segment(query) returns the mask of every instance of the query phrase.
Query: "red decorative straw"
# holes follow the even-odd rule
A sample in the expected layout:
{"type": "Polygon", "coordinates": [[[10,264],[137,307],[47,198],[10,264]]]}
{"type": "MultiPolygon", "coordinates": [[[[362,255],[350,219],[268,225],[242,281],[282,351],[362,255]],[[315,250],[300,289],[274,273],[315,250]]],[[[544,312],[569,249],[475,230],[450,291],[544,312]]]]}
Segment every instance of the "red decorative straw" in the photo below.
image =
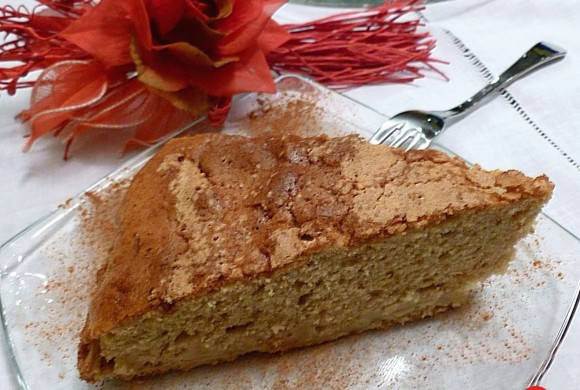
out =
{"type": "Polygon", "coordinates": [[[87,59],[88,55],[81,49],[56,35],[60,31],[72,21],[79,17],[95,3],[90,0],[41,0],[37,2],[49,8],[36,13],[36,7],[31,11],[22,5],[17,8],[9,6],[0,7],[0,37],[3,32],[7,39],[0,46],[0,58],[2,62],[14,61],[22,64],[6,68],[0,67],[0,91],[5,90],[12,96],[17,89],[30,87],[34,85],[35,81],[21,81],[30,72],[45,69],[63,60],[87,59]]]}
{"type": "Polygon", "coordinates": [[[412,81],[423,76],[421,71],[429,69],[441,74],[432,64],[440,61],[433,59],[430,54],[436,43],[427,32],[416,31],[421,25],[418,20],[400,21],[401,17],[411,12],[424,9],[421,0],[409,1],[387,2],[382,6],[368,10],[348,12],[307,23],[283,25],[291,34],[291,40],[269,54],[268,61],[272,69],[278,72],[290,72],[306,74],[316,81],[335,89],[347,89],[373,83],[395,82],[399,83],[412,81]]]}
{"type": "Polygon", "coordinates": [[[0,6],[0,69],[0,90],[12,95],[20,88],[32,87],[30,107],[18,116],[31,129],[25,145],[25,151],[40,137],[50,133],[64,140],[66,159],[73,140],[84,133],[98,129],[112,130],[133,129],[133,136],[127,143],[128,147],[154,143],[170,133],[186,127],[201,115],[206,114],[209,123],[215,127],[223,124],[231,107],[233,95],[247,91],[274,92],[270,71],[300,73],[334,89],[346,89],[374,83],[411,82],[430,70],[442,74],[433,65],[441,62],[431,57],[435,42],[428,33],[419,31],[422,23],[409,14],[423,9],[422,0],[406,0],[388,1],[376,8],[348,12],[302,24],[291,24],[281,27],[269,18],[285,0],[264,0],[260,2],[196,0],[180,0],[183,6],[200,14],[191,14],[165,0],[125,0],[121,4],[111,0],[35,0],[39,5],[31,10],[24,7],[0,6]],[[219,8],[238,7],[217,22],[204,13],[204,7],[219,4],[219,8]],[[163,33],[156,20],[163,25],[176,27],[163,33]],[[197,66],[198,61],[214,65],[207,67],[197,66]],[[169,39],[172,51],[163,50],[169,39]],[[191,34],[199,38],[190,44],[191,34]],[[26,77],[37,70],[37,77],[26,77]],[[239,24],[240,31],[228,23],[239,24]],[[186,29],[179,23],[191,23],[186,29]]]}

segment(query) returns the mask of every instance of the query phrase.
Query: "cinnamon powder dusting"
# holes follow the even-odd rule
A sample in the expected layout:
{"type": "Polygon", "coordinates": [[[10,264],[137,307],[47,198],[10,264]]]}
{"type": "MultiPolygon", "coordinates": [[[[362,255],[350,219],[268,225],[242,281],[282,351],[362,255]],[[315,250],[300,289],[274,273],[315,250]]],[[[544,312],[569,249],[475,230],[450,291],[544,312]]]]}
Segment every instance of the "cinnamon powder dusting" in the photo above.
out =
{"type": "MultiPolygon", "coordinates": [[[[51,269],[55,272],[47,276],[42,288],[37,291],[38,300],[44,302],[41,315],[23,325],[27,334],[41,352],[41,360],[49,366],[64,367],[63,361],[70,361],[68,365],[75,366],[79,333],[85,320],[88,304],[96,287],[95,280],[97,272],[104,264],[117,231],[115,216],[129,183],[128,179],[110,183],[100,191],[87,192],[77,201],[70,199],[60,205],[59,209],[76,213],[69,229],[57,232],[43,250],[44,254],[52,262],[51,269]]],[[[57,375],[63,380],[78,376],[76,372],[64,370],[57,375]]]]}
{"type": "MultiPolygon", "coordinates": [[[[512,284],[535,284],[539,281],[553,278],[558,272],[558,263],[546,259],[529,261],[522,269],[511,269],[498,291],[493,286],[497,281],[484,284],[471,304],[423,322],[349,337],[330,343],[280,354],[254,354],[220,366],[204,367],[185,373],[174,373],[157,378],[147,378],[125,383],[116,383],[114,387],[169,389],[190,388],[186,384],[198,383],[203,388],[247,389],[252,388],[287,389],[326,389],[361,388],[408,383],[428,383],[427,376],[434,366],[449,369],[490,362],[517,364],[533,355],[536,340],[528,334],[522,333],[510,315],[509,304],[501,297],[502,291],[512,284]],[[446,339],[438,336],[447,329],[458,329],[467,337],[446,339]],[[416,355],[407,353],[410,348],[423,351],[416,355]]],[[[94,279],[99,268],[103,265],[116,233],[116,213],[128,185],[127,181],[112,184],[106,191],[86,193],[79,209],[78,233],[65,250],[59,244],[53,247],[49,256],[63,265],[62,270],[47,282],[44,293],[49,292],[61,310],[76,313],[68,322],[33,322],[26,325],[26,332],[33,332],[40,345],[46,341],[59,347],[60,357],[75,360],[74,352],[78,333],[84,320],[86,306],[94,290],[94,279]],[[74,264],[69,264],[70,258],[75,258],[74,264]]],[[[48,364],[53,364],[55,357],[45,352],[42,359],[48,364]]],[[[524,245],[523,250],[529,254],[534,252],[533,243],[524,245]]],[[[72,373],[61,372],[64,378],[72,373]]],[[[62,207],[71,207],[69,202],[62,207]]]]}
{"type": "MultiPolygon", "coordinates": [[[[329,91],[310,90],[305,94],[282,90],[275,95],[262,94],[245,103],[252,109],[242,114],[234,112],[230,115],[227,133],[243,135],[253,137],[265,135],[272,136],[297,135],[303,137],[310,137],[324,134],[334,136],[358,133],[360,124],[354,117],[346,119],[338,116],[333,112],[337,107],[331,108],[327,102],[329,91]]],[[[344,112],[349,112],[349,107],[343,102],[336,102],[344,112]]],[[[286,87],[292,88],[291,81],[286,80],[290,85],[286,87]]]]}
{"type": "MultiPolygon", "coordinates": [[[[529,239],[519,247],[518,264],[503,275],[483,284],[470,304],[426,321],[348,337],[330,343],[280,354],[252,354],[230,363],[123,383],[114,382],[98,385],[104,388],[149,389],[225,388],[230,389],[308,389],[383,388],[393,386],[407,386],[434,385],[430,378],[443,376],[442,372],[481,365],[517,365],[533,357],[539,338],[529,328],[521,329],[519,318],[514,318],[514,310],[524,312],[516,306],[512,311],[513,299],[521,296],[516,292],[534,290],[534,297],[551,291],[553,280],[561,280],[565,277],[559,269],[560,263],[554,259],[538,258],[537,252],[542,243],[535,239],[529,239]]],[[[84,322],[89,301],[94,291],[97,272],[104,265],[117,231],[116,214],[130,181],[124,180],[112,184],[102,191],[86,193],[79,207],[71,199],[62,205],[63,209],[77,207],[75,231],[59,233],[45,249],[46,254],[56,265],[54,275],[50,275],[37,295],[52,301],[45,316],[25,324],[25,331],[42,353],[42,361],[48,365],[62,365],[62,358],[71,361],[70,366],[76,366],[76,351],[79,333],[84,322]],[[53,352],[47,346],[57,346],[53,352]]],[[[307,136],[319,134],[324,110],[313,100],[291,99],[281,106],[266,100],[258,101],[258,107],[243,120],[247,135],[255,135],[266,132],[307,136]]],[[[62,371],[59,375],[61,379],[79,375],[75,372],[62,371]]]]}
{"type": "Polygon", "coordinates": [[[305,137],[320,135],[322,127],[320,121],[324,116],[324,108],[320,106],[312,99],[301,97],[294,97],[288,96],[283,104],[262,98],[257,99],[258,108],[249,113],[247,121],[247,131],[249,136],[257,136],[266,133],[279,136],[293,134],[305,137]]]}

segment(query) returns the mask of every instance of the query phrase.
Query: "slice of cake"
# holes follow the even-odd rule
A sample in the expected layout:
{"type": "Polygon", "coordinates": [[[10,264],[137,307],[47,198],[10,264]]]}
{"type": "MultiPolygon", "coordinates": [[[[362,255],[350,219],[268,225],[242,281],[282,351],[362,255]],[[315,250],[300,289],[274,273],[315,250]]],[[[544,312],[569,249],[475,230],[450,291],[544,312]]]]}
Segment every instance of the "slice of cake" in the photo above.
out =
{"type": "Polygon", "coordinates": [[[519,239],[531,231],[534,219],[554,188],[546,177],[528,178],[516,171],[499,172],[467,167],[462,161],[434,150],[408,152],[370,144],[356,136],[300,138],[295,136],[249,138],[212,134],[171,141],[136,175],[120,211],[119,233],[107,265],[99,272],[97,288],[81,338],[78,364],[82,379],[93,381],[114,376],[126,379],[228,361],[251,351],[271,352],[320,343],[358,332],[421,319],[464,303],[477,282],[505,269],[519,239]]]}

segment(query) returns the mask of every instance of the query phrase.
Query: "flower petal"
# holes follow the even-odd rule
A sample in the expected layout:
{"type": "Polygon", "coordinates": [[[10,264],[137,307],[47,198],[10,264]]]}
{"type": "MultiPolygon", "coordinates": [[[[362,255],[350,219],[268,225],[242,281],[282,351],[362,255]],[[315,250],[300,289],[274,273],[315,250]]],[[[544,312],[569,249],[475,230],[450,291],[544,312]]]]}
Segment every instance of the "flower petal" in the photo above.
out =
{"type": "Polygon", "coordinates": [[[185,20],[191,21],[195,20],[202,23],[207,26],[207,21],[211,19],[224,18],[231,14],[233,7],[231,0],[198,1],[184,0],[150,0],[147,7],[151,20],[154,21],[157,31],[160,35],[164,35],[168,33],[177,26],[180,21],[185,20]]]}
{"type": "Polygon", "coordinates": [[[112,86],[98,103],[90,106],[74,118],[78,122],[78,126],[71,132],[70,136],[75,137],[88,130],[99,128],[112,129],[121,129],[133,127],[147,120],[149,116],[158,114],[154,112],[142,109],[144,105],[151,93],[148,87],[134,78],[125,82],[112,86]]]}
{"type": "MultiPolygon", "coordinates": [[[[267,27],[270,33],[273,33],[275,24],[271,19],[271,12],[276,8],[272,6],[268,7],[268,13],[264,9],[264,3],[260,0],[236,2],[236,7],[231,17],[224,20],[219,26],[220,30],[225,29],[230,29],[228,35],[219,42],[218,51],[220,55],[227,56],[240,52],[255,44],[261,36],[267,27]]],[[[287,41],[290,37],[287,32],[284,38],[284,33],[280,30],[276,30],[276,34],[262,39],[265,48],[275,48],[287,41]]]]}
{"type": "Polygon", "coordinates": [[[196,47],[205,52],[212,51],[224,34],[211,28],[203,21],[194,18],[181,20],[171,31],[161,37],[162,42],[185,42],[196,47]]]}
{"type": "Polygon", "coordinates": [[[181,69],[177,64],[165,61],[157,56],[150,58],[148,65],[143,61],[141,52],[138,47],[134,39],[130,46],[131,55],[135,64],[138,75],[138,79],[145,84],[153,88],[170,92],[177,91],[188,86],[187,78],[184,77],[185,70],[181,69]],[[154,62],[162,66],[154,67],[150,66],[154,62]],[[160,72],[157,68],[161,69],[160,72]]]}
{"type": "Polygon", "coordinates": [[[167,54],[171,54],[176,60],[178,60],[191,69],[191,67],[220,67],[231,62],[237,61],[238,57],[223,58],[219,60],[215,61],[202,51],[195,47],[185,43],[182,42],[166,45],[162,48],[167,54]]]}
{"type": "Polygon", "coordinates": [[[264,6],[263,8],[265,13],[266,13],[270,16],[271,16],[282,6],[286,3],[287,3],[287,0],[264,0],[264,6]]]}
{"type": "Polygon", "coordinates": [[[217,12],[216,13],[212,18],[213,19],[221,19],[230,16],[233,11],[234,7],[234,3],[233,0],[213,0],[216,4],[217,8],[217,12]]]}
{"type": "Polygon", "coordinates": [[[137,35],[139,42],[143,47],[150,48],[153,43],[153,38],[150,26],[150,22],[148,13],[144,3],[142,2],[147,0],[124,0],[116,3],[127,9],[128,17],[131,21],[133,25],[133,30],[130,41],[137,35]]]}
{"type": "Polygon", "coordinates": [[[166,34],[173,29],[182,18],[183,18],[187,4],[185,0],[153,0],[149,2],[148,10],[150,18],[159,34],[162,35],[166,34]]]}
{"type": "Polygon", "coordinates": [[[113,0],[104,0],[96,6],[88,9],[89,10],[59,34],[63,38],[73,43],[107,66],[112,67],[132,62],[129,52],[129,47],[134,26],[131,20],[139,22],[145,20],[147,26],[146,30],[136,29],[141,33],[150,35],[147,19],[147,15],[141,0],[127,0],[120,2],[113,0]]]}
{"type": "Polygon", "coordinates": [[[209,97],[199,89],[191,87],[174,92],[169,92],[158,90],[152,90],[154,92],[168,101],[176,108],[186,111],[195,116],[204,114],[209,109],[209,97]]]}
{"type": "Polygon", "coordinates": [[[212,6],[211,4],[204,0],[186,0],[186,16],[189,17],[197,18],[205,22],[209,19],[208,14],[211,14],[211,10],[212,6]]]}
{"type": "Polygon", "coordinates": [[[154,112],[157,114],[151,116],[145,121],[138,125],[133,138],[127,142],[126,149],[148,145],[158,141],[164,136],[191,126],[195,121],[198,118],[186,111],[177,109],[168,101],[152,92],[150,92],[150,96],[147,100],[143,107],[144,112],[154,112]]]}
{"type": "Polygon", "coordinates": [[[239,60],[237,57],[224,58],[218,61],[214,61],[200,50],[190,45],[183,42],[160,46],[156,46],[154,54],[147,64],[142,60],[139,49],[134,40],[131,46],[131,51],[138,74],[139,80],[145,84],[155,89],[167,92],[176,92],[189,86],[189,78],[192,73],[198,73],[202,74],[211,73],[214,68],[218,68],[239,60]]]}
{"type": "Polygon", "coordinates": [[[253,23],[263,12],[263,0],[243,0],[241,1],[237,1],[233,6],[232,12],[226,17],[215,19],[212,23],[213,28],[229,35],[234,31],[243,28],[249,24],[253,23]]]}
{"type": "Polygon", "coordinates": [[[215,69],[210,72],[191,72],[189,79],[190,84],[200,89],[211,96],[218,96],[223,97],[245,92],[268,92],[273,93],[276,89],[271,75],[269,66],[262,51],[258,47],[254,47],[240,54],[240,62],[229,63],[225,66],[215,69]]]}
{"type": "Polygon", "coordinates": [[[107,76],[102,66],[96,62],[74,61],[67,61],[56,64],[45,70],[39,77],[33,88],[30,108],[21,114],[22,119],[30,122],[31,130],[31,135],[27,143],[28,148],[38,137],[49,132],[55,132],[63,126],[81,110],[98,102],[106,93],[108,86],[107,76]]]}
{"type": "Polygon", "coordinates": [[[258,44],[262,51],[266,54],[275,49],[281,46],[288,41],[291,37],[288,31],[273,20],[269,20],[265,27],[263,32],[258,38],[258,44]]]}

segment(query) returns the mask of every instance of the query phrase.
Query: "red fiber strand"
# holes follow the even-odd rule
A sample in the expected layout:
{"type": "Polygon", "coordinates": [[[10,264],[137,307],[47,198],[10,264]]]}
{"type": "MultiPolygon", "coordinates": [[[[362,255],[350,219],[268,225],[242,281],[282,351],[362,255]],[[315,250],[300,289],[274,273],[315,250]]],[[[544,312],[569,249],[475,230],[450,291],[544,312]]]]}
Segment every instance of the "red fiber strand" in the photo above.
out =
{"type": "Polygon", "coordinates": [[[5,90],[12,96],[17,89],[31,87],[35,82],[20,80],[33,71],[45,69],[58,62],[65,60],[85,59],[89,57],[79,48],[56,35],[68,24],[80,16],[96,2],[88,0],[42,0],[38,1],[43,6],[37,6],[31,11],[22,5],[16,8],[9,6],[0,7],[0,35],[5,37],[6,41],[0,45],[0,63],[14,61],[21,64],[6,68],[0,66],[0,91],[5,90]]]}
{"type": "Polygon", "coordinates": [[[443,63],[430,57],[436,42],[427,33],[416,31],[421,25],[418,20],[400,21],[403,15],[423,9],[421,0],[408,1],[390,2],[376,8],[360,11],[353,11],[303,24],[291,24],[283,26],[291,33],[291,40],[268,55],[268,61],[272,69],[280,73],[285,72],[302,73],[334,89],[347,89],[378,82],[409,82],[421,77],[426,69],[441,74],[435,67],[433,63],[443,63]]]}

